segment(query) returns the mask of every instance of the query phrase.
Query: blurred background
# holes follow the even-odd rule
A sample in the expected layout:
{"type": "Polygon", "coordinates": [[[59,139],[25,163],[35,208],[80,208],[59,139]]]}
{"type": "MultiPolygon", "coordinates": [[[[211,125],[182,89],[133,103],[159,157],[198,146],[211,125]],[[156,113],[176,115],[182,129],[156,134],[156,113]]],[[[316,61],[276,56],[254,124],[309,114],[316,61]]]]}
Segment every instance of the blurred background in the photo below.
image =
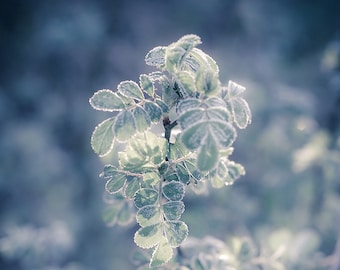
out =
{"type": "Polygon", "coordinates": [[[240,130],[232,159],[246,166],[247,174],[230,187],[210,192],[209,196],[188,196],[183,219],[188,223],[191,236],[200,237],[211,235],[223,240],[233,235],[248,235],[261,250],[274,251],[277,243],[286,245],[292,254],[284,258],[288,269],[322,269],[304,266],[309,257],[318,257],[326,269],[340,269],[340,56],[340,2],[336,0],[315,1],[309,0],[290,1],[278,0],[215,0],[205,1],[183,0],[163,1],[141,0],[125,0],[41,1],[13,0],[0,2],[0,269],[71,270],[134,269],[129,260],[129,252],[134,249],[133,236],[137,226],[108,228],[102,220],[104,183],[98,176],[104,164],[90,148],[90,136],[95,126],[108,115],[92,110],[88,102],[94,91],[105,88],[114,90],[121,80],[138,80],[138,75],[152,70],[144,64],[144,56],[152,48],[159,45],[167,45],[185,34],[193,33],[199,35],[204,43],[199,47],[212,56],[220,66],[220,78],[224,84],[230,79],[247,87],[246,97],[253,112],[253,123],[245,130],[240,130]]]}

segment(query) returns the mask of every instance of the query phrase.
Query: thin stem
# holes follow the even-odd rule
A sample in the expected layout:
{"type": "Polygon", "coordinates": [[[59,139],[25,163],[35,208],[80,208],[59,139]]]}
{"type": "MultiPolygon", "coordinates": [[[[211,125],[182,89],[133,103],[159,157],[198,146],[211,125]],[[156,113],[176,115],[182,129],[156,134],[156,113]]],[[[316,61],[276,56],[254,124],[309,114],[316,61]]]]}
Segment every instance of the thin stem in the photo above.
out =
{"type": "Polygon", "coordinates": [[[165,132],[164,136],[168,143],[168,146],[166,160],[169,160],[171,152],[170,143],[171,134],[171,130],[177,125],[177,121],[171,122],[168,116],[164,116],[163,119],[163,124],[165,132]]]}

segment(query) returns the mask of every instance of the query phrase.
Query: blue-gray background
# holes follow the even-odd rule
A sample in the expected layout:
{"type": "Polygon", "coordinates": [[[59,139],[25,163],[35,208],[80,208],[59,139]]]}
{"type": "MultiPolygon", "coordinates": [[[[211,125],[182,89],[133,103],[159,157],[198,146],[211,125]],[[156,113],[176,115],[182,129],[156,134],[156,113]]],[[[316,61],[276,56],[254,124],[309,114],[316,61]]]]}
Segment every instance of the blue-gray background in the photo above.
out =
{"type": "Polygon", "coordinates": [[[158,45],[166,45],[191,32],[198,35],[204,40],[201,48],[213,57],[220,66],[221,79],[225,84],[230,78],[248,87],[246,97],[253,112],[253,123],[245,130],[240,131],[233,158],[246,166],[247,175],[231,186],[206,196],[187,199],[187,210],[183,217],[189,225],[191,235],[199,237],[209,234],[222,239],[242,229],[256,238],[259,231],[287,228],[293,233],[312,228],[320,238],[320,251],[329,256],[334,250],[339,233],[337,225],[340,220],[337,208],[340,186],[338,177],[324,169],[318,170],[321,165],[313,166],[302,172],[294,168],[294,153],[322,130],[329,138],[328,150],[336,155],[339,150],[339,110],[340,104],[339,73],[340,2],[336,0],[320,1],[302,0],[298,1],[232,0],[116,1],[100,0],[69,1],[13,0],[0,2],[0,269],[82,269],[133,269],[128,260],[130,250],[134,249],[133,234],[137,227],[121,228],[107,228],[102,220],[104,182],[97,177],[104,163],[90,149],[90,138],[93,128],[107,116],[91,109],[87,101],[94,91],[105,88],[115,89],[121,80],[138,80],[138,74],[151,71],[144,63],[144,57],[148,50],[158,45]],[[332,204],[326,200],[332,197],[332,204]]]}

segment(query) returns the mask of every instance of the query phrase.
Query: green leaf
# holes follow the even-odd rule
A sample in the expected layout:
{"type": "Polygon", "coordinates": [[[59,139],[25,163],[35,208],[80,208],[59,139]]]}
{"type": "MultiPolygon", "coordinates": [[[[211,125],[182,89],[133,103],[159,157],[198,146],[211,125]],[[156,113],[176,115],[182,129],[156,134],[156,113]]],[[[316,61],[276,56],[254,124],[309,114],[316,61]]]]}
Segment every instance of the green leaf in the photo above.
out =
{"type": "Polygon", "coordinates": [[[244,92],[246,89],[244,86],[240,85],[233,81],[229,80],[228,85],[228,94],[230,98],[234,97],[239,96],[244,93],[244,92]]]}
{"type": "Polygon", "coordinates": [[[216,143],[226,148],[230,146],[234,141],[236,138],[236,132],[232,125],[224,121],[220,121],[219,120],[215,121],[211,121],[209,124],[209,134],[212,135],[216,143]]]}
{"type": "Polygon", "coordinates": [[[202,146],[199,151],[197,159],[197,166],[200,171],[208,171],[214,168],[217,164],[219,155],[217,146],[214,139],[210,133],[206,138],[202,146]]]}
{"type": "Polygon", "coordinates": [[[151,120],[149,116],[145,110],[141,107],[137,105],[132,111],[132,113],[135,119],[136,127],[138,132],[142,132],[146,130],[150,127],[151,123],[151,120]]]}
{"type": "Polygon", "coordinates": [[[114,141],[113,125],[115,121],[114,117],[107,119],[99,124],[95,129],[92,135],[91,140],[91,145],[93,149],[98,155],[102,157],[105,156],[110,153],[113,147],[114,141]]]}
{"type": "Polygon", "coordinates": [[[140,228],[135,234],[134,236],[134,240],[136,244],[140,247],[145,248],[149,248],[153,247],[159,243],[161,241],[163,232],[162,231],[162,227],[163,227],[161,223],[157,223],[152,225],[140,228]]]}
{"type": "Polygon", "coordinates": [[[164,229],[166,237],[171,247],[177,247],[187,238],[188,232],[188,228],[186,224],[182,221],[168,221],[164,223],[164,229]]]}
{"type": "Polygon", "coordinates": [[[183,99],[178,102],[177,108],[176,108],[178,113],[181,114],[191,109],[197,108],[199,107],[201,103],[199,99],[195,98],[185,98],[187,99],[183,99]]]}
{"type": "MultiPolygon", "coordinates": [[[[181,182],[185,184],[189,184],[190,180],[190,173],[186,167],[181,164],[176,164],[176,171],[178,178],[181,182]]],[[[185,164],[184,162],[183,164],[185,164]]]]}
{"type": "Polygon", "coordinates": [[[157,191],[153,189],[149,188],[142,188],[135,193],[134,199],[134,203],[137,208],[141,208],[148,205],[154,205],[157,201],[159,196],[157,191]]]}
{"type": "Polygon", "coordinates": [[[240,128],[243,129],[249,124],[251,123],[251,112],[248,104],[243,98],[237,97],[239,98],[234,98],[229,101],[230,106],[231,106],[235,124],[240,128]]]}
{"type": "Polygon", "coordinates": [[[116,137],[120,142],[124,142],[130,139],[136,132],[136,124],[132,112],[128,111],[129,110],[124,110],[117,115],[114,124],[113,129],[116,137]]]}
{"type": "Polygon", "coordinates": [[[149,115],[152,122],[155,123],[159,122],[159,121],[161,118],[162,114],[162,110],[156,103],[148,101],[146,101],[143,106],[145,110],[148,114],[149,115]]]}
{"type": "Polygon", "coordinates": [[[169,201],[171,202],[164,203],[163,206],[163,211],[165,218],[169,221],[170,221],[181,219],[180,218],[185,209],[184,203],[181,201],[169,201]]]}
{"type": "Polygon", "coordinates": [[[154,186],[159,183],[160,179],[160,176],[158,172],[154,171],[150,172],[148,172],[143,174],[143,182],[147,184],[147,185],[154,186]]]}
{"type": "Polygon", "coordinates": [[[180,66],[186,52],[186,50],[181,47],[180,47],[175,44],[171,44],[166,48],[165,61],[165,65],[167,70],[171,73],[176,73],[180,66]]]}
{"type": "Polygon", "coordinates": [[[179,122],[182,129],[186,129],[188,127],[192,125],[200,120],[205,119],[205,111],[201,108],[194,108],[196,109],[192,109],[188,110],[184,113],[178,118],[178,122],[179,122]]]}
{"type": "Polygon", "coordinates": [[[176,81],[180,87],[182,91],[181,90],[182,94],[184,91],[185,95],[183,96],[192,96],[196,91],[195,79],[193,77],[190,73],[185,71],[180,71],[182,72],[178,72],[175,77],[176,77],[176,81]]]}
{"type": "Polygon", "coordinates": [[[181,47],[187,51],[192,49],[202,43],[200,37],[196,35],[192,34],[187,34],[189,35],[185,35],[179,39],[176,43],[177,45],[181,47]]]}
{"type": "Polygon", "coordinates": [[[145,61],[147,65],[154,66],[161,68],[164,66],[165,60],[165,53],[166,47],[160,46],[158,46],[149,51],[145,57],[145,61]]]}
{"type": "Polygon", "coordinates": [[[133,198],[135,194],[140,188],[140,179],[137,177],[132,177],[132,179],[127,179],[129,180],[124,191],[125,196],[129,199],[133,199],[133,198]]]}
{"type": "Polygon", "coordinates": [[[121,94],[125,96],[133,99],[142,100],[144,99],[144,95],[142,91],[136,82],[132,81],[122,81],[118,86],[118,90],[121,94]]]}
{"type": "Polygon", "coordinates": [[[218,74],[213,71],[202,68],[198,70],[196,78],[196,85],[197,91],[198,91],[203,94],[208,96],[217,93],[220,89],[220,83],[218,79],[218,74]]]}
{"type": "Polygon", "coordinates": [[[136,215],[136,219],[140,226],[143,227],[149,226],[160,222],[162,215],[161,217],[160,206],[148,205],[139,209],[136,215]]]}
{"type": "Polygon", "coordinates": [[[179,201],[183,199],[185,190],[184,188],[184,184],[181,183],[181,182],[171,181],[173,182],[166,183],[163,187],[163,193],[165,197],[169,200],[174,201],[179,201]]]}
{"type": "Polygon", "coordinates": [[[234,181],[238,179],[241,175],[245,175],[245,171],[244,167],[240,164],[236,163],[232,161],[229,161],[227,165],[228,171],[228,176],[226,180],[226,185],[234,184],[233,183],[234,181]]]}
{"type": "Polygon", "coordinates": [[[206,122],[200,122],[196,123],[190,127],[184,130],[181,135],[181,139],[183,143],[189,150],[193,150],[196,149],[201,146],[202,140],[206,137],[207,133],[207,129],[208,127],[206,122]]]}
{"type": "Polygon", "coordinates": [[[112,194],[113,194],[121,190],[125,184],[127,180],[125,174],[116,174],[116,176],[107,181],[105,187],[106,191],[112,194]]]}
{"type": "Polygon", "coordinates": [[[152,81],[149,77],[149,76],[145,74],[141,74],[139,78],[141,88],[151,97],[153,97],[155,93],[155,91],[154,86],[152,81]]]}
{"type": "Polygon", "coordinates": [[[170,261],[173,255],[173,250],[166,238],[162,237],[161,241],[159,243],[156,247],[152,255],[152,257],[150,261],[150,267],[158,267],[163,265],[170,261]]]}
{"type": "Polygon", "coordinates": [[[108,89],[98,90],[90,99],[89,102],[92,107],[97,110],[114,112],[112,111],[119,111],[125,108],[125,105],[121,98],[115,93],[112,91],[108,89]]]}
{"type": "Polygon", "coordinates": [[[169,112],[169,108],[167,104],[163,101],[160,99],[156,99],[154,100],[158,106],[162,109],[163,113],[167,113],[169,112]]]}

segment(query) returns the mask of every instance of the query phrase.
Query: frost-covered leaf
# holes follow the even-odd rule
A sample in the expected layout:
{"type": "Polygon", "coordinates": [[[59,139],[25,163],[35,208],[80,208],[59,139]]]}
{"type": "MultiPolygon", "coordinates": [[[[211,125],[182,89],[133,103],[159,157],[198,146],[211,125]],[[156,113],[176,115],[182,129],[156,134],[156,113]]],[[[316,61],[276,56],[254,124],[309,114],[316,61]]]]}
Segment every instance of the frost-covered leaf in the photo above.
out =
{"type": "Polygon", "coordinates": [[[147,65],[154,66],[161,68],[164,66],[165,60],[165,55],[166,47],[162,46],[158,46],[149,51],[145,57],[145,61],[147,65]]]}
{"type": "Polygon", "coordinates": [[[129,179],[129,180],[124,191],[125,196],[129,199],[133,199],[133,198],[135,194],[140,188],[140,179],[137,177],[132,177],[132,179],[129,179]]]}
{"type": "Polygon", "coordinates": [[[135,193],[134,199],[134,203],[137,208],[141,208],[148,205],[154,205],[157,201],[159,196],[157,191],[153,189],[149,188],[142,188],[135,193]]]}
{"type": "MultiPolygon", "coordinates": [[[[189,171],[184,165],[180,164],[176,164],[176,171],[178,178],[182,183],[187,184],[190,182],[190,173],[189,171]]],[[[184,161],[183,164],[185,164],[184,161]]]]}
{"type": "Polygon", "coordinates": [[[179,122],[182,129],[185,129],[197,122],[205,118],[205,111],[201,108],[194,108],[196,109],[192,109],[188,110],[184,113],[178,118],[178,122],[179,122]]]}
{"type": "Polygon", "coordinates": [[[219,155],[217,145],[214,139],[211,134],[209,134],[204,141],[204,142],[200,148],[197,159],[197,166],[200,171],[208,171],[214,168],[217,164],[219,155]]]}
{"type": "Polygon", "coordinates": [[[187,238],[188,232],[188,228],[186,224],[182,221],[168,221],[164,223],[164,228],[166,237],[171,247],[177,247],[187,238]]]}
{"type": "Polygon", "coordinates": [[[160,99],[155,99],[154,102],[162,109],[163,113],[167,113],[169,112],[169,108],[167,104],[163,101],[160,99]]]}
{"type": "Polygon", "coordinates": [[[116,175],[106,182],[105,188],[107,192],[113,194],[121,190],[125,184],[127,180],[127,179],[125,174],[119,174],[117,173],[116,175]]]}
{"type": "Polygon", "coordinates": [[[121,94],[125,96],[133,99],[142,100],[144,99],[144,95],[142,91],[136,82],[132,81],[122,81],[118,86],[118,90],[121,94]]]}
{"type": "Polygon", "coordinates": [[[251,112],[248,104],[243,98],[238,97],[230,99],[229,103],[231,107],[234,118],[234,121],[237,126],[242,129],[246,127],[247,125],[251,123],[251,112]]]}
{"type": "Polygon", "coordinates": [[[206,122],[199,121],[201,122],[196,123],[190,127],[184,130],[181,135],[181,139],[184,145],[190,150],[194,150],[200,147],[202,142],[203,138],[205,138],[207,134],[207,127],[206,122]]]}
{"type": "Polygon", "coordinates": [[[149,248],[153,247],[159,243],[161,241],[163,232],[162,231],[162,227],[163,227],[161,223],[157,223],[152,225],[140,228],[135,234],[134,236],[134,240],[136,244],[140,247],[145,248],[149,248]]]}
{"type": "Polygon", "coordinates": [[[153,172],[148,172],[143,174],[143,182],[150,186],[154,186],[159,183],[160,179],[160,177],[159,172],[155,171],[151,171],[153,172]]]}
{"type": "Polygon", "coordinates": [[[91,140],[91,145],[94,151],[101,157],[106,155],[109,154],[113,147],[114,141],[113,125],[115,121],[114,117],[107,119],[99,124],[95,129],[92,135],[91,140]]]}
{"type": "Polygon", "coordinates": [[[181,201],[170,201],[168,202],[163,204],[163,212],[166,219],[170,221],[181,219],[180,218],[185,209],[184,203],[181,201]]]}
{"type": "Polygon", "coordinates": [[[167,70],[171,73],[176,73],[183,59],[186,52],[186,50],[181,47],[180,47],[175,44],[171,44],[166,48],[165,61],[165,65],[167,70]]]}
{"type": "Polygon", "coordinates": [[[160,206],[148,205],[139,209],[136,216],[136,219],[140,226],[143,227],[149,226],[160,222],[161,221],[161,217],[160,206]]]}
{"type": "Polygon", "coordinates": [[[141,74],[139,78],[140,85],[143,90],[151,97],[153,97],[155,92],[154,86],[152,81],[149,76],[145,74],[141,74]]]}
{"type": "Polygon", "coordinates": [[[199,107],[201,103],[199,99],[195,98],[187,98],[179,101],[176,109],[179,114],[181,114],[191,109],[197,108],[199,107]]]}
{"type": "Polygon", "coordinates": [[[182,37],[176,42],[177,46],[179,46],[181,47],[187,51],[192,49],[202,43],[200,37],[196,35],[192,34],[187,34],[189,35],[185,35],[182,37]]]}
{"type": "Polygon", "coordinates": [[[158,267],[163,265],[170,261],[173,255],[173,249],[169,243],[168,243],[167,239],[163,237],[159,243],[156,247],[152,255],[152,257],[150,261],[150,267],[158,267]]]}
{"type": "Polygon", "coordinates": [[[149,101],[146,101],[143,106],[143,107],[148,114],[152,122],[155,123],[159,122],[159,121],[161,118],[162,114],[162,110],[158,105],[153,102],[149,101]]]}
{"type": "Polygon", "coordinates": [[[128,171],[132,171],[138,173],[148,172],[153,171],[157,166],[159,164],[165,160],[166,152],[166,140],[163,138],[157,136],[151,132],[144,132],[136,135],[133,140],[130,140],[127,144],[124,152],[119,152],[119,160],[121,167],[128,171]]]}
{"type": "Polygon", "coordinates": [[[124,142],[130,139],[136,132],[136,125],[135,120],[131,111],[125,110],[121,112],[116,116],[116,117],[113,128],[115,136],[120,142],[124,142]]]}
{"type": "Polygon", "coordinates": [[[178,84],[180,88],[182,93],[184,92],[183,96],[189,96],[193,95],[196,91],[196,87],[194,78],[193,77],[190,73],[185,71],[181,71],[176,74],[176,81],[178,84]]]}
{"type": "Polygon", "coordinates": [[[121,98],[114,92],[108,89],[98,90],[90,99],[89,102],[92,107],[97,110],[114,112],[112,111],[119,111],[125,108],[125,105],[121,98]]]}
{"type": "Polygon", "coordinates": [[[202,68],[198,70],[196,78],[196,89],[201,93],[209,96],[216,93],[220,90],[220,84],[218,78],[218,73],[217,75],[214,71],[207,69],[202,68]]]}
{"type": "Polygon", "coordinates": [[[252,117],[250,109],[248,103],[241,97],[240,96],[244,92],[246,88],[232,81],[229,81],[227,91],[225,97],[224,95],[224,99],[226,103],[229,107],[232,113],[235,124],[240,128],[244,128],[249,124],[251,123],[251,119],[252,117]]]}
{"type": "Polygon", "coordinates": [[[236,180],[242,175],[245,175],[245,170],[243,166],[241,164],[233,162],[234,161],[229,161],[227,165],[228,171],[228,176],[226,180],[226,185],[231,184],[236,180]]]}
{"type": "Polygon", "coordinates": [[[184,188],[184,184],[181,183],[181,182],[171,181],[173,182],[166,183],[163,187],[163,193],[165,197],[169,200],[174,201],[179,201],[183,199],[185,190],[184,188]]]}
{"type": "Polygon", "coordinates": [[[149,115],[142,107],[137,105],[132,111],[133,116],[135,119],[136,127],[138,132],[142,132],[146,130],[150,127],[151,123],[151,120],[149,115]]]}

